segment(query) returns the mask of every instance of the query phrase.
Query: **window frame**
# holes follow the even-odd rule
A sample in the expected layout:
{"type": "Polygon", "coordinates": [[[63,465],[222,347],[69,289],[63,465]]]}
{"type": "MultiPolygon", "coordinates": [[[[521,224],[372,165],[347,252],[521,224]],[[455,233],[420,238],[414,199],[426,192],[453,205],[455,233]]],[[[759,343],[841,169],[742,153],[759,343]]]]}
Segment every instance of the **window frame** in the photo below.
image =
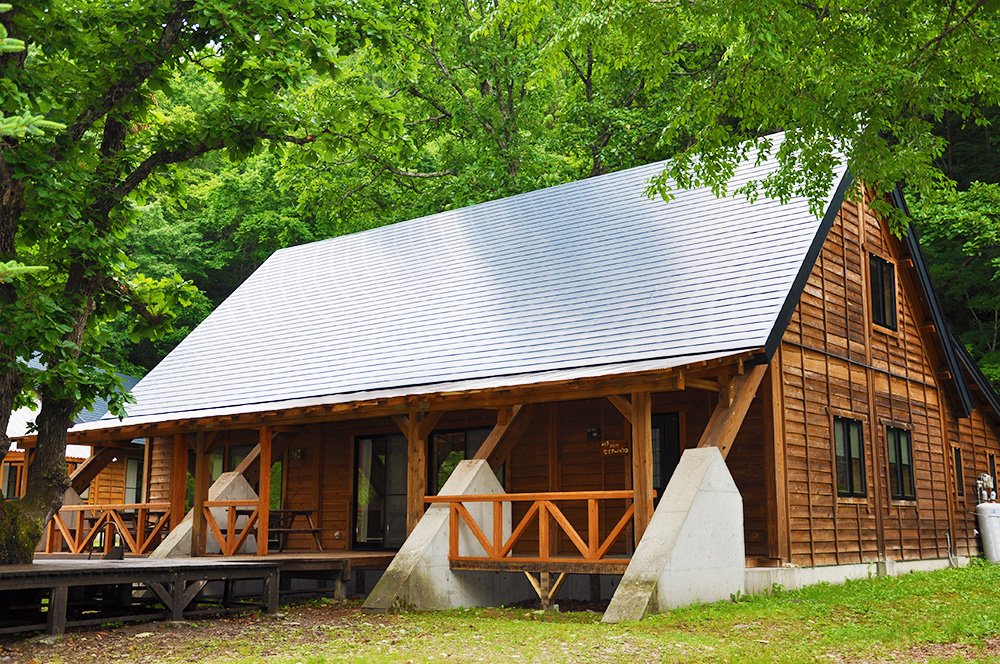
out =
{"type": "Polygon", "coordinates": [[[957,446],[953,446],[953,456],[952,454],[954,476],[956,484],[956,491],[958,497],[965,497],[964,480],[964,476],[963,457],[961,448],[957,446]]]}
{"type": "Polygon", "coordinates": [[[864,420],[846,415],[833,414],[831,444],[834,462],[834,481],[838,498],[847,499],[868,499],[867,482],[867,474],[865,454],[864,420]],[[853,458],[850,442],[850,432],[855,426],[858,434],[858,459],[853,458]],[[846,476],[848,485],[846,489],[841,489],[841,460],[842,455],[846,460],[844,464],[849,471],[846,476]],[[845,455],[838,454],[837,436],[839,430],[841,434],[845,455]],[[859,461],[858,469],[861,477],[855,478],[854,473],[850,471],[854,461],[859,461]],[[860,488],[855,485],[856,481],[860,484],[860,488]]]}
{"type": "Polygon", "coordinates": [[[886,331],[898,332],[899,317],[896,262],[875,252],[868,251],[869,307],[872,325],[886,331]],[[887,273],[891,279],[891,301],[887,292],[885,279],[887,273]]]}
{"type": "Polygon", "coordinates": [[[885,424],[885,433],[887,469],[889,476],[889,488],[891,501],[915,501],[917,492],[916,487],[913,450],[912,429],[891,424],[885,424]],[[907,464],[902,464],[904,436],[909,460],[907,464]],[[904,488],[906,478],[903,474],[908,475],[910,491],[907,493],[904,488]],[[894,480],[896,485],[896,491],[892,490],[894,480]],[[893,452],[895,452],[896,463],[893,462],[893,452]]]}

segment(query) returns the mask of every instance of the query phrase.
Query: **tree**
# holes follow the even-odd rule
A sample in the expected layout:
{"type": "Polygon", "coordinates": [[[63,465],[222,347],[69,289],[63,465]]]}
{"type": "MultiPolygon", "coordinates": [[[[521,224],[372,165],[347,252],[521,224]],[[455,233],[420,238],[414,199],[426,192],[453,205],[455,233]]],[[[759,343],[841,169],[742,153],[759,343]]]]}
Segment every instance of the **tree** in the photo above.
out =
{"type": "MultiPolygon", "coordinates": [[[[3,136],[0,148],[0,263],[23,262],[48,268],[0,283],[0,431],[5,431],[12,410],[36,393],[41,402],[33,469],[24,500],[0,504],[0,563],[25,562],[68,486],[65,462],[66,431],[74,415],[99,395],[110,399],[112,412],[120,413],[124,401],[110,367],[97,353],[104,340],[101,324],[124,311],[133,312],[132,335],[160,335],[191,290],[180,278],[130,278],[121,245],[135,214],[133,200],[140,202],[152,183],[165,188],[188,160],[220,150],[233,159],[244,159],[269,141],[300,145],[319,144],[330,129],[324,118],[299,118],[288,109],[286,91],[315,74],[334,75],[339,49],[347,50],[377,35],[380,29],[360,2],[337,6],[305,0],[284,0],[278,3],[187,0],[153,0],[141,3],[101,3],[88,0],[55,0],[17,7],[0,17],[9,39],[45,38],[26,51],[6,50],[0,54],[4,81],[3,118],[40,117],[64,127],[26,140],[16,133],[3,136]],[[200,111],[164,117],[158,107],[175,73],[195,71],[217,82],[219,97],[200,111]],[[31,370],[25,360],[37,356],[47,369],[31,370]]],[[[0,447],[5,453],[10,442],[3,436],[0,447]]]]}
{"type": "Polygon", "coordinates": [[[909,202],[923,248],[927,255],[932,277],[947,318],[984,373],[996,387],[1000,384],[1000,185],[974,182],[968,190],[930,195],[909,202]]]}
{"type": "Polygon", "coordinates": [[[595,0],[569,21],[560,38],[566,44],[576,44],[581,25],[608,20],[632,29],[633,58],[654,63],[661,79],[682,78],[689,82],[664,127],[666,140],[685,145],[652,188],[669,199],[671,188],[708,184],[721,194],[735,167],[753,146],[776,153],[781,166],[774,174],[741,188],[752,196],[761,191],[784,198],[794,194],[807,195],[818,212],[832,179],[835,151],[846,155],[858,180],[882,195],[904,181],[911,190],[925,193],[948,188],[949,182],[934,165],[947,143],[934,130],[946,113],[964,123],[985,122],[982,108],[996,104],[1000,95],[1000,63],[995,56],[1000,38],[1000,16],[982,0],[957,0],[947,3],[919,3],[891,0],[875,5],[857,0],[817,4],[792,0],[753,2],[646,3],[639,0],[595,0]],[[780,149],[761,137],[781,129],[786,135],[780,149]]]}

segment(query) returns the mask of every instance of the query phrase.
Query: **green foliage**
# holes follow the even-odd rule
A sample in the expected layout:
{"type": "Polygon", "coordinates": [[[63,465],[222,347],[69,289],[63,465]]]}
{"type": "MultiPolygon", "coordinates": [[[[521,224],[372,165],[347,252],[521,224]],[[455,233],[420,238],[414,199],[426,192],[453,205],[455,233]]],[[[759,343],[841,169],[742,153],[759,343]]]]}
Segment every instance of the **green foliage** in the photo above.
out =
{"type": "MultiPolygon", "coordinates": [[[[1000,37],[998,14],[971,0],[941,6],[894,2],[873,9],[870,4],[853,0],[834,5],[785,2],[642,3],[637,0],[614,0],[592,4],[569,25],[575,26],[607,11],[622,27],[634,29],[633,52],[627,61],[652,60],[663,80],[674,77],[689,81],[662,128],[667,142],[687,145],[654,184],[655,191],[669,198],[671,177],[682,188],[705,183],[721,194],[736,164],[748,154],[744,142],[783,128],[786,137],[780,148],[760,139],[750,141],[752,146],[776,153],[782,167],[770,176],[737,188],[752,197],[762,192],[784,199],[794,195],[807,195],[818,212],[832,178],[832,151],[846,154],[858,179],[882,194],[904,181],[911,190],[926,193],[947,188],[947,181],[933,163],[944,151],[945,141],[934,132],[946,112],[966,123],[984,122],[981,109],[1000,100],[1000,64],[994,56],[1000,37]]],[[[569,28],[560,39],[573,45],[578,31],[569,28]]]]}
{"type": "Polygon", "coordinates": [[[911,202],[910,208],[931,270],[932,279],[939,293],[946,317],[956,329],[962,341],[995,387],[1000,385],[1000,184],[986,184],[974,182],[967,191],[948,191],[930,194],[911,202]]]}

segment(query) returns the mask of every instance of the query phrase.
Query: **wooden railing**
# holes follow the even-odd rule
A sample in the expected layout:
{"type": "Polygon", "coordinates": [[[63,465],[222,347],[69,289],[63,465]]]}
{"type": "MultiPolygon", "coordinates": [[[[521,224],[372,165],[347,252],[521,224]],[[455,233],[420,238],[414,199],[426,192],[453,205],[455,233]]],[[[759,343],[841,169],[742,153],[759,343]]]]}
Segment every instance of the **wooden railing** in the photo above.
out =
{"type": "Polygon", "coordinates": [[[450,509],[449,534],[449,560],[454,562],[506,564],[515,563],[581,563],[585,565],[627,565],[629,558],[619,557],[609,559],[607,555],[612,546],[632,521],[635,507],[630,503],[606,536],[600,534],[600,503],[612,500],[630,500],[634,498],[633,491],[585,491],[542,493],[435,496],[424,499],[431,504],[448,504],[450,509]],[[587,508],[586,538],[576,529],[557,504],[570,501],[584,501],[587,508]],[[514,547],[537,518],[538,550],[537,556],[513,555],[514,547]],[[466,503],[492,503],[492,534],[488,536],[469,512],[466,503]],[[459,529],[463,521],[485,552],[485,556],[459,555],[459,529]],[[530,503],[525,514],[512,529],[509,536],[504,535],[504,503],[530,503]],[[578,555],[551,554],[551,545],[559,536],[560,532],[565,533],[578,555]]]}
{"type": "Polygon", "coordinates": [[[64,542],[71,553],[81,553],[93,548],[95,542],[100,537],[105,553],[112,547],[114,534],[119,535],[125,548],[132,554],[146,554],[157,544],[165,533],[170,519],[170,504],[166,502],[148,503],[96,505],[64,505],[53,517],[49,524],[46,542],[46,553],[60,552],[64,542]],[[67,525],[66,518],[75,515],[75,524],[67,525]]]}
{"type": "Polygon", "coordinates": [[[206,501],[202,504],[206,521],[216,540],[219,545],[222,555],[231,556],[239,552],[251,533],[256,533],[257,529],[259,500],[228,500],[206,501]],[[227,508],[226,529],[224,533],[212,513],[212,508],[227,508]],[[248,516],[247,521],[238,528],[237,523],[239,516],[248,516]]]}

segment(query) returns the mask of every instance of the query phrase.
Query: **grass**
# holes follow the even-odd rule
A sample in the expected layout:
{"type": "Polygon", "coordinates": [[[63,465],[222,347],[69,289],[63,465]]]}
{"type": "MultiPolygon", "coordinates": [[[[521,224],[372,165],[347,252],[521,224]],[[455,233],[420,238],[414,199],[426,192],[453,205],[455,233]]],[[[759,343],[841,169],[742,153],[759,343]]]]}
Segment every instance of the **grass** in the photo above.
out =
{"type": "Polygon", "coordinates": [[[592,613],[543,613],[522,609],[478,609],[368,617],[355,608],[331,608],[320,603],[285,609],[285,620],[252,619],[243,632],[220,633],[217,622],[207,621],[182,630],[171,643],[159,637],[179,630],[150,624],[143,628],[157,633],[152,638],[128,640],[128,660],[166,662],[268,662],[326,664],[333,662],[480,662],[496,664],[520,664],[530,662],[883,662],[1000,662],[1000,566],[976,564],[967,568],[854,581],[841,585],[823,585],[792,592],[778,590],[769,596],[742,596],[733,601],[682,608],[633,623],[610,626],[600,625],[600,615],[592,613]]]}

